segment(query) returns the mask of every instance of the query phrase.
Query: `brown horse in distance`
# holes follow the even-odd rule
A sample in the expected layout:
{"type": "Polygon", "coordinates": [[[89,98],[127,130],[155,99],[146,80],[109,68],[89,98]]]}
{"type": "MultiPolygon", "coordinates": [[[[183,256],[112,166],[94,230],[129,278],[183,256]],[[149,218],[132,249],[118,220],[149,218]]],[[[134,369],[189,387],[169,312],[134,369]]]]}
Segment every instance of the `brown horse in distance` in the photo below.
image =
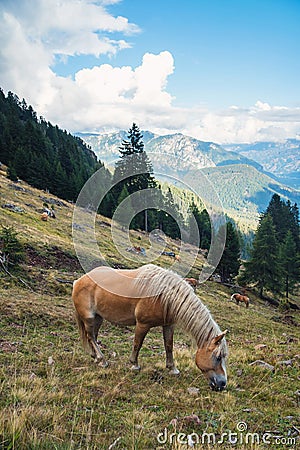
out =
{"type": "Polygon", "coordinates": [[[184,278],[184,279],[188,284],[192,286],[195,291],[196,289],[199,285],[198,279],[197,281],[195,278],[184,278]]]}
{"type": "Polygon", "coordinates": [[[239,294],[240,293],[235,293],[231,296],[231,300],[235,300],[237,305],[239,305],[240,302],[245,303],[246,308],[250,307],[249,306],[250,300],[248,296],[239,294]]]}

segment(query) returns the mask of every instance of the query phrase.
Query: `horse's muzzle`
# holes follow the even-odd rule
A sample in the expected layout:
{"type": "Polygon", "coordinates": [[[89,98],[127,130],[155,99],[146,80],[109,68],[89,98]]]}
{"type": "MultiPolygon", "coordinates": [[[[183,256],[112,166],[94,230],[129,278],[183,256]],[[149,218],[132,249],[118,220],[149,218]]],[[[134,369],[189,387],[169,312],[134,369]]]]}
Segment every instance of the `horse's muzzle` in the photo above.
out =
{"type": "Polygon", "coordinates": [[[225,388],[227,383],[226,378],[222,375],[218,375],[220,376],[213,376],[210,380],[209,384],[212,390],[217,391],[223,391],[225,388]]]}

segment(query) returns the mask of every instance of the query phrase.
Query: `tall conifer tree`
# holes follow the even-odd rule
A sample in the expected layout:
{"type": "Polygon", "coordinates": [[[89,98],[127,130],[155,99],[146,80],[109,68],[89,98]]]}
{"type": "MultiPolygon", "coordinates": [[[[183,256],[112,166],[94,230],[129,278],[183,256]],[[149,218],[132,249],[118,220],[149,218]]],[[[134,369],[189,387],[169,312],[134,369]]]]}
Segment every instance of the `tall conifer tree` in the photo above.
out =
{"type": "MultiPolygon", "coordinates": [[[[113,181],[114,186],[113,192],[117,202],[125,186],[129,194],[130,195],[136,192],[156,187],[156,182],[154,177],[152,164],[145,151],[144,150],[144,144],[142,140],[143,136],[140,131],[137,125],[134,122],[128,133],[128,140],[123,140],[120,149],[120,160],[116,163],[113,181]]],[[[132,227],[147,229],[147,214],[145,213],[138,213],[132,222],[132,227]]],[[[138,211],[145,209],[147,211],[147,203],[143,205],[139,204],[132,205],[138,211]]],[[[137,202],[140,197],[136,197],[137,202]]]]}
{"type": "Polygon", "coordinates": [[[282,270],[282,273],[284,284],[285,295],[287,299],[290,293],[292,293],[299,282],[300,276],[300,255],[297,251],[297,247],[291,231],[287,232],[284,242],[281,244],[280,251],[280,262],[282,270]]]}
{"type": "Polygon", "coordinates": [[[245,270],[241,277],[242,282],[250,283],[253,282],[258,287],[260,296],[263,297],[264,290],[269,290],[273,292],[280,292],[282,288],[281,279],[281,273],[279,259],[279,249],[278,242],[276,238],[276,232],[271,215],[267,214],[262,216],[255,236],[253,242],[253,246],[250,253],[250,260],[245,263],[245,270]]]}
{"type": "Polygon", "coordinates": [[[222,282],[226,282],[231,281],[234,277],[238,275],[240,264],[240,246],[238,234],[233,224],[229,221],[226,225],[226,238],[225,247],[220,261],[216,270],[216,271],[220,276],[222,282]]]}

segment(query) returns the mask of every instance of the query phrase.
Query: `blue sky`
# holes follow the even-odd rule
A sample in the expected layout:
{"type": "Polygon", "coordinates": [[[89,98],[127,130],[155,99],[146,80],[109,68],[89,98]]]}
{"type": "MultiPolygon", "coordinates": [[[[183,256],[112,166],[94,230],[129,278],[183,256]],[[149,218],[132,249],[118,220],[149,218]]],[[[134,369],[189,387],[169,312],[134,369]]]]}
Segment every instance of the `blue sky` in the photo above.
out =
{"type": "Polygon", "coordinates": [[[3,25],[1,59],[1,84],[5,90],[11,90],[27,100],[50,120],[72,131],[107,131],[120,128],[128,128],[133,120],[154,132],[183,132],[204,140],[213,140],[217,142],[248,142],[256,140],[277,140],[300,135],[300,91],[299,84],[300,0],[188,0],[184,2],[171,1],[105,0],[97,2],[86,0],[62,0],[59,7],[55,0],[21,1],[3,0],[0,7],[3,25]],[[20,47],[24,55],[16,55],[20,47]]]}

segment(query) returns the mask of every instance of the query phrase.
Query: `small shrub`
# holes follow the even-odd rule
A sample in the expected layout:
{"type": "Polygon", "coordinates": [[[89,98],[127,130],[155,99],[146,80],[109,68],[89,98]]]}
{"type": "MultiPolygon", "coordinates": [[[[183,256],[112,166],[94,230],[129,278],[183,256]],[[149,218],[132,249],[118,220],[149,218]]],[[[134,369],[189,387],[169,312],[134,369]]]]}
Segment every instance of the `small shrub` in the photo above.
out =
{"type": "Polygon", "coordinates": [[[24,245],[20,241],[18,238],[18,233],[11,227],[2,226],[2,229],[0,233],[0,261],[3,266],[8,269],[9,265],[14,265],[15,267],[19,263],[25,259],[24,245]]]}
{"type": "Polygon", "coordinates": [[[285,312],[289,310],[290,308],[290,306],[287,298],[281,298],[279,304],[279,309],[281,312],[285,312]]]}

